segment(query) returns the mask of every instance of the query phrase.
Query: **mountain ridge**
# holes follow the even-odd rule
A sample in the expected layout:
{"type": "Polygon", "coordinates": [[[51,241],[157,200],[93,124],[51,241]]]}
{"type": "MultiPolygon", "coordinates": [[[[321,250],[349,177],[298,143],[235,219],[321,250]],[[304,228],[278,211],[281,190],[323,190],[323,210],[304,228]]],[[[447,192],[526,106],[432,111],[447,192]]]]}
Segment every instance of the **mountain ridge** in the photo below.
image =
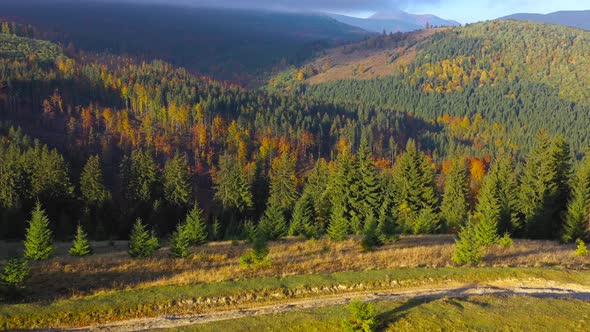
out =
{"type": "Polygon", "coordinates": [[[559,11],[546,14],[530,13],[517,13],[499,18],[498,20],[513,20],[534,22],[554,24],[587,30],[590,30],[590,10],[584,10],[582,11],[559,11]]]}

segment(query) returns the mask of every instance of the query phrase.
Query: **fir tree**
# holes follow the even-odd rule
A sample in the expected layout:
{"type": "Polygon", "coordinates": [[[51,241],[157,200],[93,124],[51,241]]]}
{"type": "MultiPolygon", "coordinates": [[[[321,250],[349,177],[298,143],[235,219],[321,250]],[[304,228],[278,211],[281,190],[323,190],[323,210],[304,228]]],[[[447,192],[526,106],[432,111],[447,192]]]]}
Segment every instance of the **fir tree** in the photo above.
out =
{"type": "Polygon", "coordinates": [[[476,264],[481,261],[483,253],[483,249],[480,243],[476,238],[476,226],[477,220],[470,219],[466,225],[462,229],[459,234],[459,238],[456,243],[453,259],[458,265],[471,264],[476,264]]]}
{"type": "Polygon", "coordinates": [[[344,214],[344,208],[339,204],[333,207],[331,216],[328,231],[327,229],[329,239],[336,241],[341,241],[346,239],[349,233],[349,224],[344,214]]]}
{"type": "Polygon", "coordinates": [[[0,284],[3,284],[7,286],[12,290],[20,288],[23,288],[26,280],[30,274],[30,268],[28,263],[26,259],[10,259],[6,261],[6,262],[0,274],[0,284]]]}
{"type": "Polygon", "coordinates": [[[378,226],[377,222],[372,215],[369,215],[366,223],[362,241],[361,242],[361,246],[363,250],[368,250],[368,251],[372,250],[376,247],[380,246],[383,244],[381,240],[378,235],[377,228],[378,226]]]}
{"type": "Polygon", "coordinates": [[[195,202],[194,206],[187,214],[185,223],[186,227],[186,231],[188,235],[189,239],[191,245],[200,245],[206,243],[207,237],[208,237],[207,226],[202,215],[202,212],[198,206],[199,205],[195,202]]]}
{"type": "Polygon", "coordinates": [[[259,223],[258,229],[265,238],[269,240],[275,240],[280,238],[286,235],[288,230],[284,214],[280,207],[269,203],[267,208],[259,223]]]}
{"type": "Polygon", "coordinates": [[[459,157],[455,157],[452,162],[450,168],[445,177],[445,181],[444,194],[441,206],[441,216],[445,223],[448,230],[452,232],[457,232],[465,223],[468,217],[469,207],[468,198],[469,192],[467,176],[467,167],[465,161],[459,157]]]}
{"type": "Polygon", "coordinates": [[[270,191],[269,204],[279,208],[288,213],[292,210],[294,204],[297,199],[295,167],[295,158],[288,153],[285,152],[273,161],[270,176],[270,191]]]}
{"type": "Polygon", "coordinates": [[[293,212],[289,229],[289,235],[293,236],[298,235],[303,235],[307,236],[307,230],[310,230],[314,222],[313,207],[313,202],[310,196],[305,194],[296,202],[293,212]]]}
{"type": "Polygon", "coordinates": [[[252,207],[253,207],[253,200],[251,191],[240,163],[236,158],[226,153],[220,158],[219,165],[219,169],[216,173],[214,179],[215,199],[221,203],[226,208],[233,209],[239,212],[243,212],[252,207]]]}
{"type": "Polygon", "coordinates": [[[152,256],[156,252],[160,245],[158,240],[153,231],[149,232],[146,228],[139,217],[134,225],[130,236],[130,240],[128,252],[131,257],[138,258],[144,258],[152,256]]]}
{"type": "Polygon", "coordinates": [[[400,224],[406,232],[421,232],[426,231],[430,232],[437,229],[439,220],[437,214],[437,209],[438,199],[436,195],[434,184],[434,175],[433,168],[427,160],[425,155],[418,151],[413,140],[409,140],[404,154],[400,156],[394,170],[393,176],[396,194],[396,203],[398,211],[397,215],[400,224]]]}
{"type": "Polygon", "coordinates": [[[186,157],[177,153],[174,157],[166,162],[163,173],[163,177],[164,197],[168,203],[174,206],[184,207],[189,204],[192,196],[192,191],[190,169],[186,157]]]}
{"type": "Polygon", "coordinates": [[[100,160],[98,156],[90,156],[88,159],[83,169],[80,181],[80,189],[85,202],[89,205],[101,206],[103,204],[111,198],[111,196],[104,184],[102,172],[100,164],[100,160]]]}
{"type": "Polygon", "coordinates": [[[500,183],[497,172],[493,169],[484,179],[480,192],[476,208],[476,212],[479,222],[476,228],[477,237],[479,242],[483,245],[490,245],[497,242],[498,238],[498,227],[501,221],[502,213],[502,207],[500,201],[500,183]]]}
{"type": "Polygon", "coordinates": [[[362,232],[366,221],[371,218],[375,218],[377,212],[380,204],[381,184],[377,177],[376,171],[373,163],[371,153],[366,136],[363,135],[354,167],[355,169],[353,174],[354,180],[351,185],[350,203],[352,207],[351,225],[355,233],[362,232]]]}
{"type": "Polygon", "coordinates": [[[130,158],[123,161],[121,165],[121,171],[124,178],[125,186],[127,193],[127,198],[133,201],[148,203],[152,202],[156,198],[156,194],[158,185],[158,171],[157,166],[152,154],[147,151],[137,150],[138,151],[133,151],[130,158]]]}
{"type": "Polygon", "coordinates": [[[87,236],[83,229],[81,225],[78,225],[77,227],[76,234],[72,246],[69,251],[69,255],[80,257],[86,256],[92,254],[92,249],[88,241],[87,236]]]}
{"type": "Polygon", "coordinates": [[[564,228],[562,238],[563,241],[567,243],[571,243],[578,239],[587,239],[590,225],[590,157],[587,157],[579,168],[572,182],[572,193],[571,198],[567,206],[567,211],[564,218],[564,228]]]}
{"type": "Polygon", "coordinates": [[[326,224],[329,218],[331,205],[329,191],[328,193],[329,171],[327,163],[324,159],[320,159],[312,170],[303,189],[303,195],[308,196],[313,204],[314,224],[318,226],[322,226],[326,224]]]}
{"type": "Polygon", "coordinates": [[[178,223],[176,230],[172,234],[170,244],[171,253],[172,257],[179,258],[185,258],[189,256],[192,243],[191,232],[188,227],[188,224],[184,223],[178,223]]]}
{"type": "Polygon", "coordinates": [[[52,231],[49,228],[49,220],[39,202],[37,202],[35,207],[32,212],[30,221],[28,223],[29,226],[26,232],[26,238],[24,243],[25,249],[24,254],[26,258],[37,260],[44,260],[50,258],[54,252],[52,231]]]}

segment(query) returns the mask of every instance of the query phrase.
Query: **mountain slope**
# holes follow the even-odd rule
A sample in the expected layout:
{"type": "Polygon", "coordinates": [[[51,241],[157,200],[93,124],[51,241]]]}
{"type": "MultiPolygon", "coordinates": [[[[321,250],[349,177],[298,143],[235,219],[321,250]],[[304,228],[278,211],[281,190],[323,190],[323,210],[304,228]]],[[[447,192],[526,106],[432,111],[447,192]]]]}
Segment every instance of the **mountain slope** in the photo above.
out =
{"type": "Polygon", "coordinates": [[[509,20],[509,19],[523,21],[555,24],[578,28],[588,30],[590,30],[590,10],[586,10],[584,11],[562,11],[551,13],[545,15],[541,14],[521,13],[511,15],[500,18],[502,20],[509,20]]]}
{"type": "Polygon", "coordinates": [[[590,65],[587,55],[590,51],[590,32],[553,25],[512,21],[492,21],[456,28],[434,29],[406,34],[382,36],[334,49],[302,68],[306,79],[290,85],[288,75],[282,75],[283,80],[275,79],[269,87],[289,86],[293,90],[330,102],[353,102],[414,113],[428,121],[447,115],[459,117],[481,115],[485,119],[508,128],[515,147],[526,147],[539,130],[543,128],[566,137],[578,153],[590,145],[590,135],[586,129],[590,124],[590,73],[587,69],[590,65]]]}
{"type": "Polygon", "coordinates": [[[445,20],[433,15],[416,15],[397,10],[398,11],[380,12],[366,19],[334,14],[326,14],[329,16],[343,23],[361,28],[365,30],[380,33],[384,31],[388,33],[393,32],[406,32],[413,31],[425,28],[427,24],[431,26],[456,26],[460,25],[458,22],[445,20]]]}
{"type": "Polygon", "coordinates": [[[362,39],[369,34],[361,29],[344,24],[323,15],[185,7],[169,5],[145,5],[126,3],[107,3],[69,0],[52,1],[30,0],[0,0],[0,17],[32,25],[50,34],[42,35],[65,45],[72,43],[78,48],[90,51],[131,55],[151,59],[163,59],[178,65],[222,79],[246,81],[263,72],[269,71],[277,65],[296,64],[306,59],[319,50],[338,42],[362,39]]]}

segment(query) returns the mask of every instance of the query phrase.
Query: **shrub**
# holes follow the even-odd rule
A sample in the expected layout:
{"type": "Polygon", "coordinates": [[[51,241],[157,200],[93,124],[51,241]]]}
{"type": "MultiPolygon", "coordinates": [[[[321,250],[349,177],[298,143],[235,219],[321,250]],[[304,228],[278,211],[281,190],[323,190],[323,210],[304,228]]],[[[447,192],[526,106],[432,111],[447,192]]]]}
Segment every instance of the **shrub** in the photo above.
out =
{"type": "Polygon", "coordinates": [[[49,258],[54,254],[53,241],[53,236],[51,231],[49,228],[49,220],[38,201],[31,215],[31,219],[28,223],[29,227],[27,228],[25,241],[24,243],[25,249],[24,253],[25,257],[34,260],[44,260],[49,258]]]}
{"type": "Polygon", "coordinates": [[[87,236],[83,229],[81,225],[78,225],[75,238],[74,238],[72,246],[69,251],[69,254],[73,256],[81,257],[92,254],[92,249],[88,241],[87,236]]]}
{"type": "Polygon", "coordinates": [[[12,289],[23,288],[25,280],[28,278],[30,271],[28,263],[25,259],[11,259],[6,262],[0,275],[0,282],[5,285],[12,289]]]}
{"type": "Polygon", "coordinates": [[[269,250],[266,238],[260,231],[257,231],[253,243],[252,250],[240,257],[240,265],[244,267],[256,264],[260,264],[266,261],[269,253],[269,250]]]}
{"type": "Polygon", "coordinates": [[[141,219],[138,218],[132,230],[130,237],[129,249],[128,252],[131,257],[138,258],[143,258],[152,256],[157,250],[160,246],[159,242],[154,232],[148,232],[143,224],[141,219]]]}
{"type": "Polygon", "coordinates": [[[577,239],[576,241],[577,247],[575,253],[578,256],[587,256],[588,254],[588,250],[586,244],[581,239],[577,239]]]}
{"type": "Polygon", "coordinates": [[[342,322],[343,330],[347,332],[371,332],[376,330],[377,324],[377,320],[373,304],[366,303],[359,301],[353,301],[348,305],[351,315],[348,319],[347,319],[342,322]]]}
{"type": "Polygon", "coordinates": [[[513,240],[510,236],[509,233],[505,233],[499,240],[498,242],[500,246],[505,247],[509,247],[513,245],[513,240]]]}
{"type": "Polygon", "coordinates": [[[454,253],[453,259],[456,263],[460,265],[467,264],[476,264],[480,262],[482,258],[482,247],[481,243],[477,240],[476,236],[475,225],[471,219],[466,226],[464,226],[459,234],[459,240],[456,240],[456,245],[454,253]]]}

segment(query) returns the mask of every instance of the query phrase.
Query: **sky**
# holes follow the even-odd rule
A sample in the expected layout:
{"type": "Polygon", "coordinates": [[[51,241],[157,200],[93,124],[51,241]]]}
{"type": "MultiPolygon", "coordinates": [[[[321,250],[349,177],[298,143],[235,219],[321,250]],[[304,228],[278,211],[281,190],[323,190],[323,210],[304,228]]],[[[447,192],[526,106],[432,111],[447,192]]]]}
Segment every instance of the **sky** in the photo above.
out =
{"type": "MultiPolygon", "coordinates": [[[[175,0],[184,3],[201,5],[237,8],[259,8],[285,10],[325,11],[350,15],[360,17],[367,17],[375,12],[389,9],[398,8],[415,14],[433,14],[446,19],[452,19],[464,23],[469,23],[483,20],[494,19],[511,14],[524,12],[533,13],[548,13],[561,10],[590,10],[590,0],[175,0]]],[[[159,1],[157,0],[142,0],[146,1],[159,1]]]]}

